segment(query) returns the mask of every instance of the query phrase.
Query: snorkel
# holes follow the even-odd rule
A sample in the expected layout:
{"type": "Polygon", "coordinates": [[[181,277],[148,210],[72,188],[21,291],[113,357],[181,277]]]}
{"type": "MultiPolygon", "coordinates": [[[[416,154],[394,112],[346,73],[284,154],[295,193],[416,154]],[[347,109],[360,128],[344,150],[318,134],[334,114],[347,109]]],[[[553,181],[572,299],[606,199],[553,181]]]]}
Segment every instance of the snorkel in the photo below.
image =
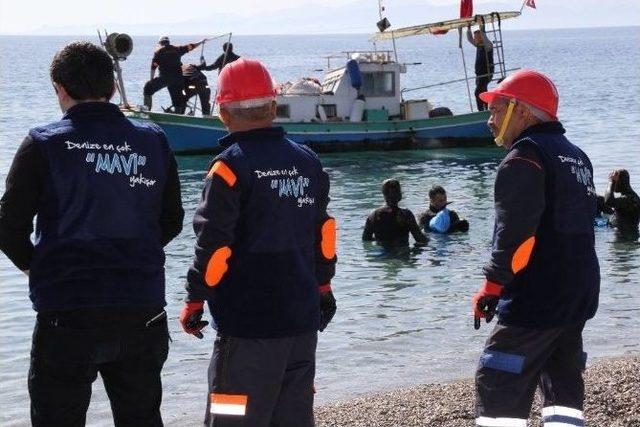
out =
{"type": "Polygon", "coordinates": [[[499,135],[494,139],[495,144],[500,147],[504,145],[504,136],[506,132],[513,113],[514,107],[515,109],[516,101],[514,97],[509,100],[509,104],[507,108],[507,111],[500,127],[499,135]]]}

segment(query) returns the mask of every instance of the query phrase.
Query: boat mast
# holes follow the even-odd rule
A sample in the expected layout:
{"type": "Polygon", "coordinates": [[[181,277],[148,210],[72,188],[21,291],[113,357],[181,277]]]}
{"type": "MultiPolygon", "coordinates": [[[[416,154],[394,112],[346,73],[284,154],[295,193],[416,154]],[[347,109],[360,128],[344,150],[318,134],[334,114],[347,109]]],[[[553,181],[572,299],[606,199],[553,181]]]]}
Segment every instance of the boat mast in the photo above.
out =
{"type": "MultiPolygon", "coordinates": [[[[385,9],[382,4],[382,0],[378,0],[379,12],[379,16],[380,20],[378,23],[378,27],[382,33],[386,28],[388,28],[390,24],[386,18],[383,18],[383,13],[382,13],[385,9]]],[[[393,30],[391,32],[392,38],[392,42],[394,54],[394,58],[396,63],[398,62],[398,57],[396,45],[395,36],[393,30]]],[[[375,42],[374,45],[375,47],[375,42]]]]}
{"type": "Polygon", "coordinates": [[[130,37],[126,34],[113,33],[108,35],[105,29],[104,40],[99,30],[97,30],[99,38],[101,44],[109,54],[113,60],[115,76],[115,85],[116,89],[120,95],[122,108],[130,108],[127,98],[122,74],[122,70],[120,66],[120,60],[124,60],[132,52],[132,42],[130,37]],[[116,44],[116,39],[120,38],[120,42],[123,45],[116,44]]]}
{"type": "Polygon", "coordinates": [[[468,99],[469,103],[470,111],[473,112],[473,107],[469,82],[469,79],[467,71],[466,63],[463,46],[462,39],[462,28],[458,28],[459,36],[459,46],[461,54],[462,59],[465,78],[466,85],[468,94],[468,99]]]}

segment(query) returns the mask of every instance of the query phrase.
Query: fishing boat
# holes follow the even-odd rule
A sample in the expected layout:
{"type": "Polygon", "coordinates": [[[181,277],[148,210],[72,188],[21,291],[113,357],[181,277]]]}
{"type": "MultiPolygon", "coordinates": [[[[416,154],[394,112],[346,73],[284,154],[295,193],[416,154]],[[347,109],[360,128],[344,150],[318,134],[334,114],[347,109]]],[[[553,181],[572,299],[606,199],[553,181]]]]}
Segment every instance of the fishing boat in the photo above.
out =
{"type": "MultiPolygon", "coordinates": [[[[327,56],[327,69],[322,80],[303,78],[296,82],[280,85],[277,90],[277,114],[276,123],[282,126],[291,140],[307,145],[320,152],[456,147],[467,147],[490,144],[491,135],[486,124],[489,115],[487,111],[474,111],[468,81],[475,78],[467,75],[462,44],[462,29],[473,26],[491,26],[486,32],[492,38],[497,53],[495,81],[507,76],[502,47],[501,21],[518,16],[519,12],[494,12],[489,14],[392,30],[379,26],[381,31],[370,38],[373,42],[388,40],[393,41],[393,50],[377,50],[343,52],[340,57],[327,56]],[[459,29],[459,46],[463,60],[465,78],[412,88],[403,88],[401,78],[407,71],[407,65],[398,61],[395,39],[402,37],[426,34],[441,34],[454,29],[459,29]],[[407,94],[412,91],[461,82],[466,81],[470,112],[453,115],[448,108],[435,106],[430,99],[406,99],[407,94]]],[[[191,114],[181,115],[129,107],[120,75],[116,82],[124,105],[123,110],[132,119],[156,123],[166,132],[172,150],[179,155],[220,151],[217,140],[228,133],[215,113],[211,116],[199,116],[195,114],[195,102],[191,109],[191,114]]],[[[115,71],[121,74],[120,66],[115,71]]]]}

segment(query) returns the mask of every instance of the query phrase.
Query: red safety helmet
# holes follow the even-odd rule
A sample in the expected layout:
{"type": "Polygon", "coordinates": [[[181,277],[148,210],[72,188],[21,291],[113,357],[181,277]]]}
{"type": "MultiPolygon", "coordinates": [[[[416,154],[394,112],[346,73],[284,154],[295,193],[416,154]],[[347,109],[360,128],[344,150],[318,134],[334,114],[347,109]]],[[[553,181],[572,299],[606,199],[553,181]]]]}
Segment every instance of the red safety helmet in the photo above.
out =
{"type": "Polygon", "coordinates": [[[241,58],[226,65],[222,70],[218,77],[218,93],[216,99],[217,104],[244,108],[248,108],[263,105],[274,100],[276,93],[272,79],[266,67],[259,61],[253,59],[241,58]]]}
{"type": "Polygon", "coordinates": [[[490,103],[498,96],[515,99],[529,104],[550,115],[553,120],[557,120],[557,113],[559,97],[556,87],[550,79],[542,73],[532,70],[524,69],[517,72],[507,77],[494,89],[480,94],[479,97],[483,102],[490,103]]]}

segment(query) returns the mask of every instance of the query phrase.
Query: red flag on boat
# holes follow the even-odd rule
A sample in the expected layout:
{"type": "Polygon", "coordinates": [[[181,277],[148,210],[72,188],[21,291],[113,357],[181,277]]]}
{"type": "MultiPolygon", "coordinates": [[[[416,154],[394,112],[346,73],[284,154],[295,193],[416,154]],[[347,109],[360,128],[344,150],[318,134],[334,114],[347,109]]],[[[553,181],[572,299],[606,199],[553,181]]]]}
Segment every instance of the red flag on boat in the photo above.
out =
{"type": "Polygon", "coordinates": [[[473,14],[473,0],[461,0],[460,9],[460,18],[467,18],[472,16],[473,14]]]}
{"type": "Polygon", "coordinates": [[[525,0],[525,5],[532,8],[536,9],[535,0],[525,0]]]}

